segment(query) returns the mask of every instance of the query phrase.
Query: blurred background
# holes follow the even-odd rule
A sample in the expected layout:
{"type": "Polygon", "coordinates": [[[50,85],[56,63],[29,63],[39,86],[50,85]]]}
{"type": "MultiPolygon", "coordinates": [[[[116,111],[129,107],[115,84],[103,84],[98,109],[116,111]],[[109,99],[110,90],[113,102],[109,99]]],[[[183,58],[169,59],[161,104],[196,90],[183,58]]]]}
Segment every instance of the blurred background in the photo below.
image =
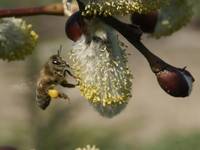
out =
{"type": "MultiPolygon", "coordinates": [[[[78,147],[82,147],[88,144],[95,145],[102,150],[199,150],[200,148],[200,58],[200,11],[200,6],[196,6],[195,15],[190,23],[181,30],[168,37],[156,40],[144,35],[143,41],[148,48],[168,62],[176,66],[181,67],[187,66],[196,79],[191,96],[183,99],[170,97],[159,86],[154,75],[151,71],[147,62],[144,58],[136,49],[129,45],[128,51],[131,55],[129,57],[129,65],[134,75],[132,91],[133,95],[126,109],[112,119],[108,119],[100,116],[88,103],[80,94],[79,89],[65,89],[71,99],[71,103],[64,101],[56,101],[45,111],[40,110],[35,103],[35,87],[36,79],[42,66],[51,55],[56,53],[61,43],[65,50],[70,49],[72,42],[66,38],[64,31],[64,26],[67,18],[63,17],[44,16],[30,17],[24,18],[33,25],[33,29],[40,35],[38,46],[32,55],[27,57],[25,61],[10,62],[10,63],[0,60],[0,137],[0,145],[11,145],[21,150],[72,150],[78,147]]],[[[18,1],[0,0],[0,8],[36,6],[53,2],[60,2],[57,0],[16,0],[18,1]]]]}

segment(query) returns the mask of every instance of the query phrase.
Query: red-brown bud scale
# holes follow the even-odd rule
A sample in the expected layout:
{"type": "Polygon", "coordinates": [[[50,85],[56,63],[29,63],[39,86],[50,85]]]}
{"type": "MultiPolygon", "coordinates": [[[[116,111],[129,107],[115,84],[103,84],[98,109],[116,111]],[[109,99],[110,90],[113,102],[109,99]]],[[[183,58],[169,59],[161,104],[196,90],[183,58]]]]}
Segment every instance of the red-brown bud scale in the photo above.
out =
{"type": "Polygon", "coordinates": [[[162,89],[169,94],[175,97],[185,97],[190,95],[192,88],[192,84],[194,81],[194,79],[190,73],[184,68],[182,69],[169,66],[169,67],[157,73],[156,72],[157,79],[162,89]]]}
{"type": "Polygon", "coordinates": [[[68,38],[75,42],[85,33],[85,24],[83,19],[80,13],[81,12],[77,12],[75,13],[69,17],[69,18],[66,23],[65,27],[65,31],[68,38]]]}

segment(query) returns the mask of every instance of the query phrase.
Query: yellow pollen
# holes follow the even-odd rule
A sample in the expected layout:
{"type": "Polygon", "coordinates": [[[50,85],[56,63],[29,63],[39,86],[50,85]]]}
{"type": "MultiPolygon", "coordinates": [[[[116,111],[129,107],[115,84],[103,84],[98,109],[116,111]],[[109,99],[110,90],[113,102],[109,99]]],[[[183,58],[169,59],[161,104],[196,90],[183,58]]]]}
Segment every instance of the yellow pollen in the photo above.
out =
{"type": "Polygon", "coordinates": [[[49,89],[48,91],[48,95],[52,98],[58,98],[59,94],[59,92],[55,89],[49,89]]]}

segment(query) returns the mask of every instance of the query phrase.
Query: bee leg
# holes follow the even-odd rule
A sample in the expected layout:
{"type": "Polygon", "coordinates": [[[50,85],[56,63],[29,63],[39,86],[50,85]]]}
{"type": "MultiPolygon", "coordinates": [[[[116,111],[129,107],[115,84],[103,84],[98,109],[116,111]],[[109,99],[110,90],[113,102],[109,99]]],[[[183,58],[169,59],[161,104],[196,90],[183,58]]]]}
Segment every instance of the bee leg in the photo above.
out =
{"type": "Polygon", "coordinates": [[[78,85],[72,84],[67,82],[67,80],[63,80],[60,84],[61,86],[70,88],[74,88],[78,85]]]}
{"type": "Polygon", "coordinates": [[[65,73],[64,73],[66,76],[66,72],[72,77],[76,79],[76,78],[69,70],[65,70],[65,73]]]}
{"type": "Polygon", "coordinates": [[[56,85],[55,84],[51,84],[48,89],[48,90],[51,89],[55,89],[56,85]]]}
{"type": "Polygon", "coordinates": [[[70,101],[70,99],[67,95],[63,93],[59,93],[59,98],[60,98],[70,101]]]}
{"type": "Polygon", "coordinates": [[[68,68],[71,68],[69,64],[67,62],[66,65],[68,68]]]}

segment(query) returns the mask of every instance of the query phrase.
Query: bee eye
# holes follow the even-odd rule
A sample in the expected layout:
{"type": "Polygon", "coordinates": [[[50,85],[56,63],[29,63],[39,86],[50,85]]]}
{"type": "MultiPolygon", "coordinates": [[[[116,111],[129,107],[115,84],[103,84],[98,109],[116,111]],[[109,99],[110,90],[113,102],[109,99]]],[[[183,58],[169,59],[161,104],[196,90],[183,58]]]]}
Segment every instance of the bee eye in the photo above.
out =
{"type": "Polygon", "coordinates": [[[60,62],[56,60],[53,60],[52,63],[58,65],[60,64],[60,62]]]}

